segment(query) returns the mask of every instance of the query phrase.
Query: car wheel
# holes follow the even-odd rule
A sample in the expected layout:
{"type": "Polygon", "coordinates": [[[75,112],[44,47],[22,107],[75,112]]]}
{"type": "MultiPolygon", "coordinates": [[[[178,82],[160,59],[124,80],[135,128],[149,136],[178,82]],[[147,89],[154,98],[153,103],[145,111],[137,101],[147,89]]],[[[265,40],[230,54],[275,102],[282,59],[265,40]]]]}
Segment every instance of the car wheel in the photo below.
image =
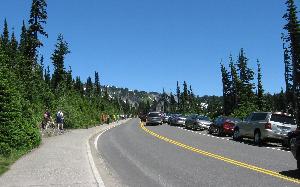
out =
{"type": "Polygon", "coordinates": [[[238,141],[242,140],[241,135],[240,137],[240,132],[238,128],[236,128],[235,130],[234,128],[233,136],[233,140],[238,141]]]}
{"type": "Polygon", "coordinates": [[[259,130],[256,130],[254,134],[254,144],[260,146],[261,146],[262,142],[261,138],[261,134],[259,130]]]}
{"type": "Polygon", "coordinates": [[[217,126],[216,131],[217,136],[221,136],[221,132],[220,127],[219,129],[217,126]]]}
{"type": "Polygon", "coordinates": [[[208,134],[212,134],[211,126],[210,128],[209,126],[208,133],[208,134]]]}

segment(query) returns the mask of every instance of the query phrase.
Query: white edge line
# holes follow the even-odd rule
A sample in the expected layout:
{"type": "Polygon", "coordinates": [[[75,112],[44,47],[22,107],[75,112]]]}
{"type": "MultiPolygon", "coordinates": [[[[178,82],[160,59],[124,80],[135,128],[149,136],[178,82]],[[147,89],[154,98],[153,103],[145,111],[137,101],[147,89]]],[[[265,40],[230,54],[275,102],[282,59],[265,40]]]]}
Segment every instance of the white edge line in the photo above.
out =
{"type": "MultiPolygon", "coordinates": [[[[97,169],[95,164],[91,153],[91,149],[89,143],[89,141],[92,136],[92,134],[89,139],[88,137],[87,144],[87,152],[90,165],[95,179],[97,183],[97,186],[100,187],[105,187],[104,183],[98,171],[98,169],[97,169]]],[[[117,126],[118,125],[114,125],[104,130],[98,135],[94,143],[95,147],[98,153],[97,142],[96,140],[98,140],[101,135],[108,130],[117,126]]],[[[124,122],[116,123],[119,124],[124,123],[129,120],[125,120],[124,122]]]]}
{"type": "Polygon", "coordinates": [[[87,143],[87,152],[89,161],[92,171],[92,172],[97,183],[97,186],[101,187],[105,187],[104,183],[96,167],[92,156],[90,147],[89,142],[88,140],[87,143]]]}

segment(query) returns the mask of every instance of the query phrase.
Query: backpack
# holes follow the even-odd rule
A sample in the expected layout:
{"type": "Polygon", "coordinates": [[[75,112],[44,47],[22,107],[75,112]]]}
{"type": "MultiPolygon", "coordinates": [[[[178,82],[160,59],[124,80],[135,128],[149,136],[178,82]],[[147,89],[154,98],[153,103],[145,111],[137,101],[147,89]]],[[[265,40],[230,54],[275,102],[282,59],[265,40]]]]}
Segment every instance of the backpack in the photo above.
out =
{"type": "Polygon", "coordinates": [[[63,113],[60,111],[59,111],[56,116],[58,124],[59,123],[61,123],[63,119],[63,113]]]}

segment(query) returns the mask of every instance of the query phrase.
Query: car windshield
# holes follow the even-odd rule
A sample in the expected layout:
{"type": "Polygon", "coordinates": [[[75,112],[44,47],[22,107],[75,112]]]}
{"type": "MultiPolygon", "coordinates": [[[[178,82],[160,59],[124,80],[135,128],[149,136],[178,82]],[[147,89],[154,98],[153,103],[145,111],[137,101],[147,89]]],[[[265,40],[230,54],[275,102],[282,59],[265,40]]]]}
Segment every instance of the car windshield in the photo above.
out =
{"type": "Polygon", "coordinates": [[[286,124],[296,125],[295,119],[293,117],[284,115],[276,114],[272,114],[271,119],[269,120],[276,122],[278,122],[286,124]]]}
{"type": "Polygon", "coordinates": [[[210,119],[208,117],[204,116],[198,116],[198,120],[201,120],[210,121],[210,119]]]}
{"type": "Polygon", "coordinates": [[[147,116],[152,117],[160,117],[160,113],[149,113],[149,115],[147,116]]]}

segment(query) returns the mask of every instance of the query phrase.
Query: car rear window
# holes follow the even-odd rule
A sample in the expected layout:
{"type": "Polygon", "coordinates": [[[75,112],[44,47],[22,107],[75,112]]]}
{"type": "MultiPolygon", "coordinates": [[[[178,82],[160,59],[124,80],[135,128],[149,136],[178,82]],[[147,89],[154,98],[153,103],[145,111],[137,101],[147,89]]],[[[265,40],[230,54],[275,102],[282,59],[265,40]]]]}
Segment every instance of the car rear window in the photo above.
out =
{"type": "Polygon", "coordinates": [[[160,117],[160,113],[149,113],[149,117],[160,117]]]}
{"type": "Polygon", "coordinates": [[[284,123],[287,124],[296,125],[295,119],[293,117],[289,116],[282,115],[278,114],[272,114],[271,119],[269,120],[276,122],[284,123]]]}
{"type": "Polygon", "coordinates": [[[251,121],[261,121],[266,119],[267,115],[267,113],[254,113],[251,119],[251,121]]]}

